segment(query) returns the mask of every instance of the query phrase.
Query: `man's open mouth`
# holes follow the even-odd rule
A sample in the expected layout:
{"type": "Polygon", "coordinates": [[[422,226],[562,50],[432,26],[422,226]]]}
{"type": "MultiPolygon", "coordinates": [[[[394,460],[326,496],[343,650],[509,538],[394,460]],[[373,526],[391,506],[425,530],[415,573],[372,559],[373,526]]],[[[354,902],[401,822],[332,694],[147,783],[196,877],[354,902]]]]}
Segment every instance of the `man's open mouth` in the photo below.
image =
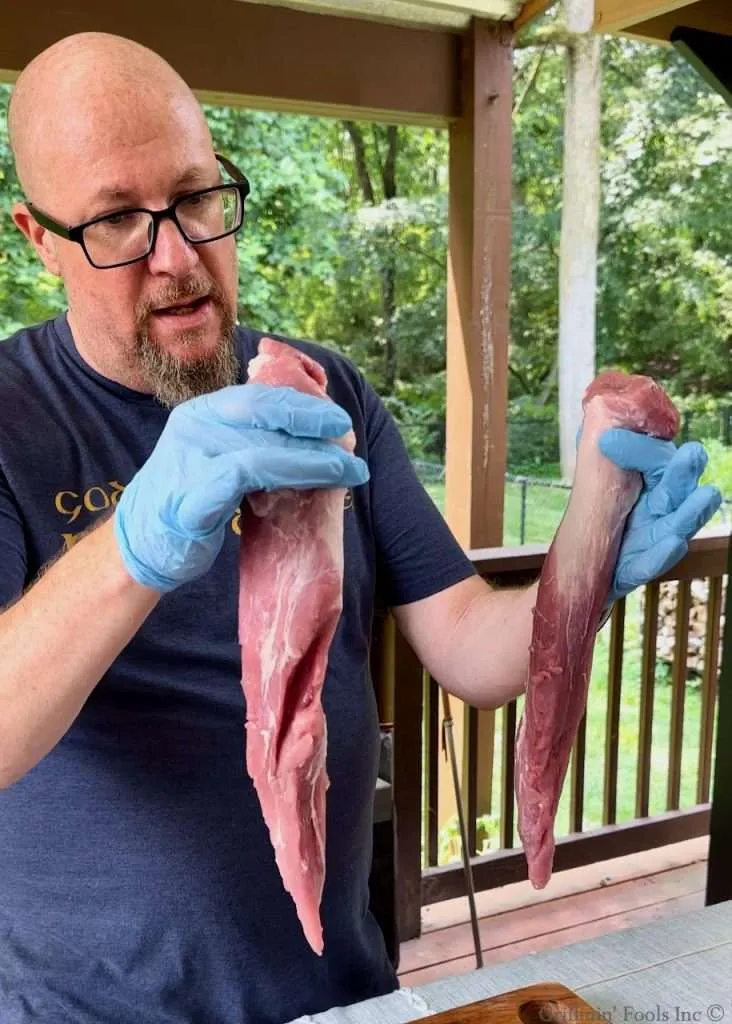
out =
{"type": "Polygon", "coordinates": [[[154,312],[158,316],[162,315],[169,316],[167,315],[179,316],[189,314],[197,311],[210,301],[208,294],[186,302],[176,303],[170,306],[157,308],[154,312]]]}

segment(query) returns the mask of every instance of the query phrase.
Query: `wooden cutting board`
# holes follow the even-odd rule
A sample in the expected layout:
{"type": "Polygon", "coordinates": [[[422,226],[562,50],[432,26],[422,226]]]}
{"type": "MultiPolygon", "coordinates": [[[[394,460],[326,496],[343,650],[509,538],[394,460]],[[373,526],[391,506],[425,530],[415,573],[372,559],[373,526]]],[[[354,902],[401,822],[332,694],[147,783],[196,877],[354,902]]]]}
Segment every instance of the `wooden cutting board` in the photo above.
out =
{"type": "Polygon", "coordinates": [[[607,1017],[584,1001],[574,992],[563,985],[553,982],[544,982],[521,988],[420,1019],[430,1024],[607,1024],[607,1017]]]}

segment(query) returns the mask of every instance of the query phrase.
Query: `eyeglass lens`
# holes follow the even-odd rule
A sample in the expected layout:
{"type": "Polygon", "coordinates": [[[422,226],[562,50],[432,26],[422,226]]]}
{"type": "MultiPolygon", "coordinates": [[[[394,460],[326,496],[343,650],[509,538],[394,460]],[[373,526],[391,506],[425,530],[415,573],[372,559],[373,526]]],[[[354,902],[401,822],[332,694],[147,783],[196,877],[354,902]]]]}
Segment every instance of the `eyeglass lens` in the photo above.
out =
{"type": "MultiPolygon", "coordinates": [[[[115,214],[86,227],[84,231],[84,242],[92,262],[100,266],[117,264],[141,258],[150,251],[154,224],[152,216],[146,212],[134,211],[115,214]]],[[[176,216],[181,227],[188,240],[192,242],[206,242],[237,229],[240,216],[240,199],[237,189],[232,188],[209,193],[192,195],[177,205],[176,216]]]]}

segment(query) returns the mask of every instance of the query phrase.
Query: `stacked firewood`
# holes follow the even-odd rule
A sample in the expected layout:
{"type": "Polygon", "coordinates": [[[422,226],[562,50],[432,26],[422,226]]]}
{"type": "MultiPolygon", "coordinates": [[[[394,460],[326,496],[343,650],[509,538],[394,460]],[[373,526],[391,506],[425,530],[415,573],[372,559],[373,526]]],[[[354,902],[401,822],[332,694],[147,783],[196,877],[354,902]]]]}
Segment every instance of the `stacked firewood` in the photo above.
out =
{"type": "MultiPolygon", "coordinates": [[[[689,674],[702,674],[704,667],[705,645],[707,641],[707,633],[709,585],[706,579],[693,579],[691,583],[691,593],[687,653],[687,666],[689,674]]],[[[659,604],[657,646],[657,658],[660,662],[673,663],[676,639],[676,617],[678,586],[676,581],[661,583],[659,590],[659,604]]],[[[719,657],[720,659],[724,626],[724,604],[725,586],[723,583],[719,657]]]]}

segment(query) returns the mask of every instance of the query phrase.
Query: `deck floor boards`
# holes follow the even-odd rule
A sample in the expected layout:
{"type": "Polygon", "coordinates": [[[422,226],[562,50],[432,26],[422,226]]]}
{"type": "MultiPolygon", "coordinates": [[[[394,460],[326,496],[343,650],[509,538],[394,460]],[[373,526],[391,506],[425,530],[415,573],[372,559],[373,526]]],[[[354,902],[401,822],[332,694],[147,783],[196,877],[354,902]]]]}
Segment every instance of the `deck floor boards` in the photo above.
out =
{"type": "MultiPolygon", "coordinates": [[[[706,840],[695,840],[670,848],[647,852],[623,860],[562,873],[542,893],[536,893],[525,883],[477,894],[477,909],[484,966],[573,943],[704,905],[706,880],[706,840]]],[[[399,972],[401,985],[415,986],[475,969],[476,961],[467,900],[454,900],[423,909],[423,932],[420,937],[401,943],[399,972]]]]}

